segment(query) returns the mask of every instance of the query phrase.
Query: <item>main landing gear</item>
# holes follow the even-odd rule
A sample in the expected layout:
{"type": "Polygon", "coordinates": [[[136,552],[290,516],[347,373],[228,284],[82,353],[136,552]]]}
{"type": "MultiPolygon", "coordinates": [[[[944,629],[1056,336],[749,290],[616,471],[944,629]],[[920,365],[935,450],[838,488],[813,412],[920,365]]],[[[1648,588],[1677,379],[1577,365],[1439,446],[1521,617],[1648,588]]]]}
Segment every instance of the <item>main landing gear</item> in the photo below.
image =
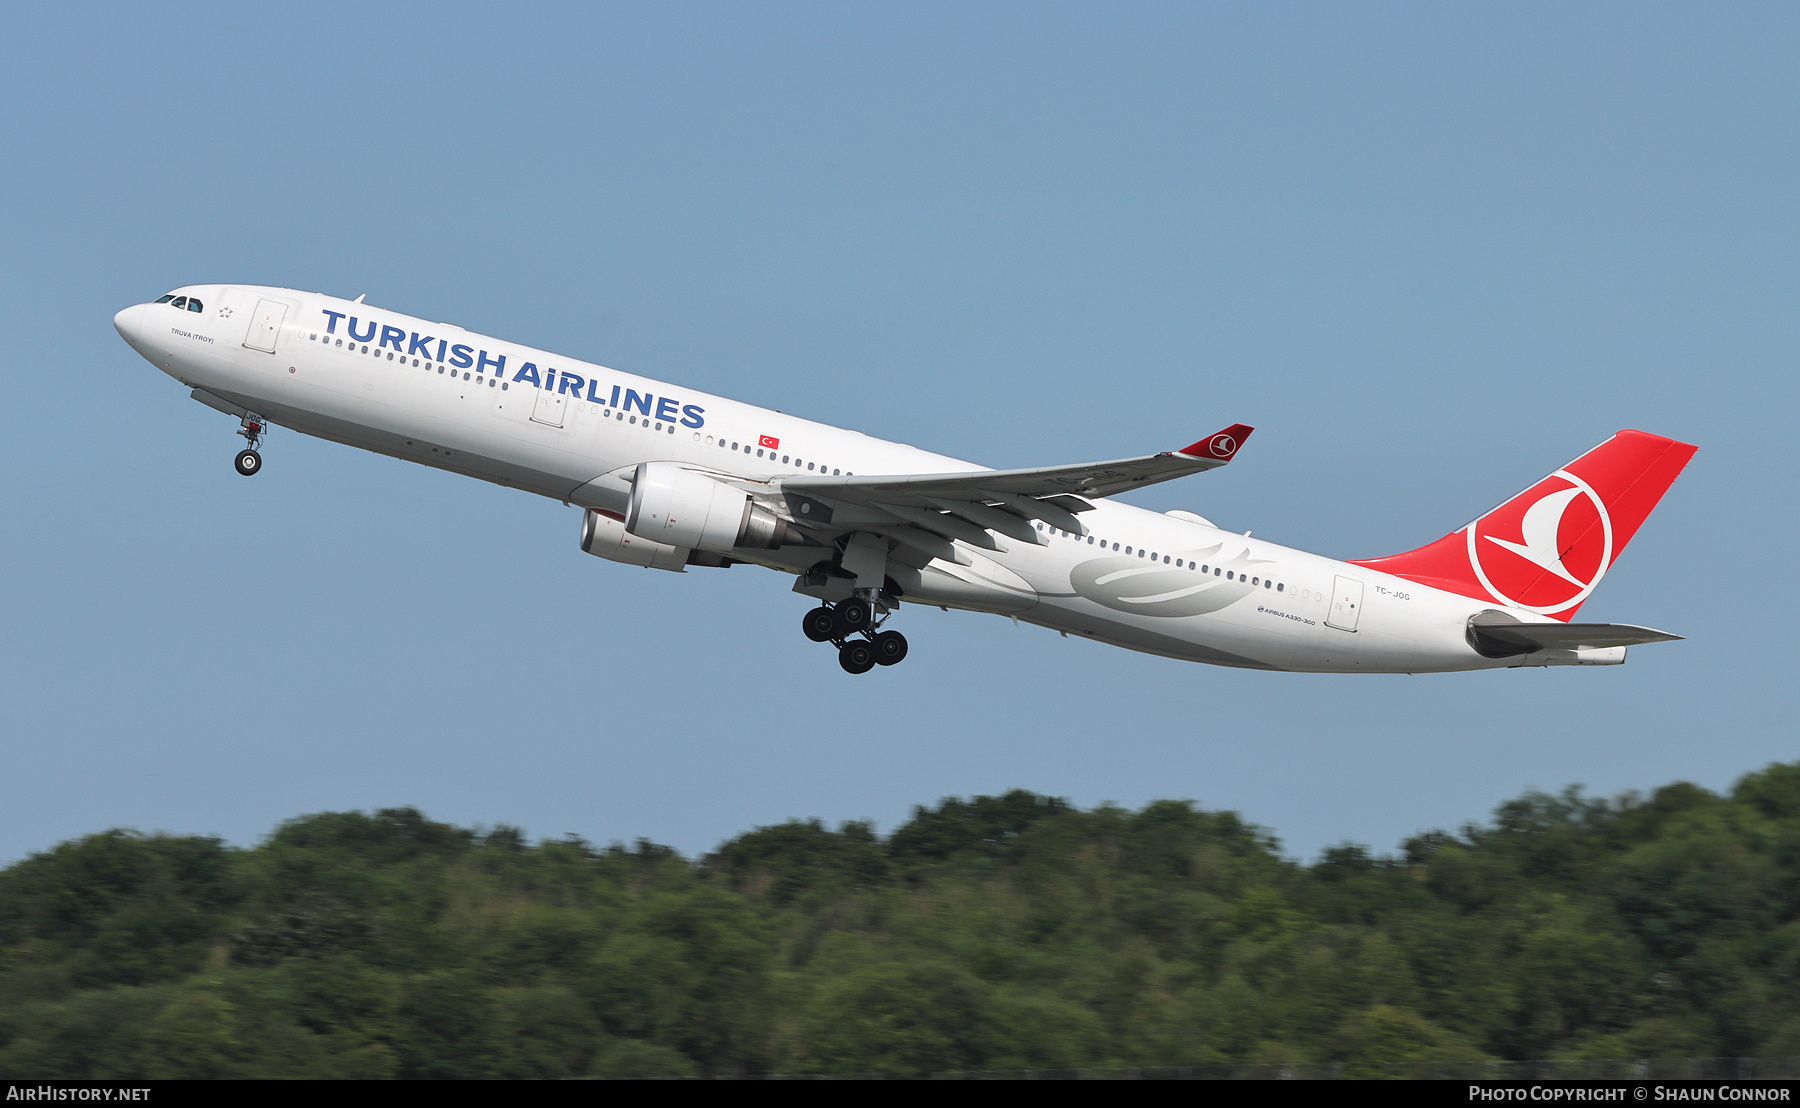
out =
{"type": "Polygon", "coordinates": [[[258,417],[252,414],[243,417],[240,428],[236,433],[246,440],[248,448],[241,451],[236,455],[234,464],[237,472],[244,476],[253,476],[261,470],[262,461],[256,448],[266,431],[266,424],[258,417]]]}
{"type": "Polygon", "coordinates": [[[854,597],[832,605],[823,605],[808,612],[803,619],[803,631],[810,640],[821,643],[830,642],[837,646],[840,666],[850,674],[866,673],[877,665],[891,666],[904,659],[908,650],[907,640],[898,631],[877,631],[888,615],[887,605],[875,604],[861,597],[854,597]]]}

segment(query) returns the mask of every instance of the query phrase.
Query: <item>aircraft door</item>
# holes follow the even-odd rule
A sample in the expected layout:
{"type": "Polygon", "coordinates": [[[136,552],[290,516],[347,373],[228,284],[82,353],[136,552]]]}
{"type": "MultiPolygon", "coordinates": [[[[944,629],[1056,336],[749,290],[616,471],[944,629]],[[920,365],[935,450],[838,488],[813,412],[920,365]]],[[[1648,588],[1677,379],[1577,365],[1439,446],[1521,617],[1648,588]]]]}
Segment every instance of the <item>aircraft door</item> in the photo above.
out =
{"type": "Polygon", "coordinates": [[[1363,599],[1364,584],[1360,580],[1338,575],[1335,579],[1330,612],[1325,623],[1329,626],[1351,632],[1356,631],[1359,614],[1363,599]]]}
{"type": "Polygon", "coordinates": [[[244,346],[251,349],[272,353],[276,351],[276,340],[288,306],[277,300],[264,299],[259,301],[250,322],[244,346]]]}
{"type": "Polygon", "coordinates": [[[555,394],[548,388],[541,388],[537,397],[531,419],[549,426],[562,427],[564,423],[567,397],[559,393],[555,394]]]}

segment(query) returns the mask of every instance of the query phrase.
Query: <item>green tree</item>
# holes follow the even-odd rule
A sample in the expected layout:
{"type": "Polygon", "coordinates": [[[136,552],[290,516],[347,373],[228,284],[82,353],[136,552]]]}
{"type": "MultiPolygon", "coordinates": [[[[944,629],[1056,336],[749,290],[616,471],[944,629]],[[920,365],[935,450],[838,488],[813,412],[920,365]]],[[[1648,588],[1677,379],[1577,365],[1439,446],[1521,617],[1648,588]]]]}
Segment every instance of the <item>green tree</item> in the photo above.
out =
{"type": "Polygon", "coordinates": [[[0,869],[0,1077],[562,1077],[942,1070],[1335,1061],[1355,1075],[1384,1075],[1392,1064],[1477,1057],[1628,1057],[1789,1052],[1800,1035],[1800,762],[1749,773],[1725,796],[1679,781],[1643,797],[1530,793],[1499,806],[1490,822],[1418,835],[1391,855],[1341,843],[1306,865],[1283,856],[1278,839],[1238,816],[1178,801],[1085,810],[1027,792],[942,800],[882,837],[870,825],[796,821],[746,832],[696,862],[650,842],[596,847],[574,838],[532,843],[513,827],[475,832],[434,822],[412,809],[314,814],[287,822],[250,850],[210,840],[105,831],[0,869]]]}

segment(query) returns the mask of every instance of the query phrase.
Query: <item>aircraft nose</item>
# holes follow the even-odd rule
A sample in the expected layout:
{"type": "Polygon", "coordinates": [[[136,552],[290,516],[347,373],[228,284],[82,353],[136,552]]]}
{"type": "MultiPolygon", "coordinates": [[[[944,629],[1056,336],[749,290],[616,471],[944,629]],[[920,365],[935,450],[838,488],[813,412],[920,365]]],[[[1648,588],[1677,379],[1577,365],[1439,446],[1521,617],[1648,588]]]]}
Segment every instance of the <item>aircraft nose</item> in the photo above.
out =
{"type": "Polygon", "coordinates": [[[114,327],[127,342],[135,347],[141,330],[141,322],[143,311],[143,304],[138,304],[127,307],[115,314],[114,327]]]}

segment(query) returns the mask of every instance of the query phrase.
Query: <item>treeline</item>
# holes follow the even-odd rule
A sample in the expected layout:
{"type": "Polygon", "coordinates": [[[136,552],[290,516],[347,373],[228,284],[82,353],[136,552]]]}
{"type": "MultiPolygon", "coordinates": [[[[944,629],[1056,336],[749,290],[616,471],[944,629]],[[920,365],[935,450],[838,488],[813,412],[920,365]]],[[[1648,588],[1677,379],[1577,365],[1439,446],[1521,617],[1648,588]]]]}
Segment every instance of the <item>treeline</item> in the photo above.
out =
{"type": "Polygon", "coordinates": [[[530,843],[514,828],[478,833],[430,821],[411,809],[313,815],[286,823],[253,850],[206,839],[112,831],[65,844],[0,870],[0,1077],[534,1077],[887,1072],[1307,1061],[1344,1063],[1350,1072],[1419,1059],[1800,1055],[1800,762],[1750,774],[1725,797],[1686,783],[1611,801],[1531,793],[1499,807],[1491,823],[1417,837],[1391,857],[1346,844],[1307,866],[1284,859],[1271,835],[1234,815],[1176,802],[1085,811],[1024,791],[924,808],[885,839],[867,825],[797,822],[752,831],[696,862],[648,842],[599,849],[576,839],[530,843]]]}

